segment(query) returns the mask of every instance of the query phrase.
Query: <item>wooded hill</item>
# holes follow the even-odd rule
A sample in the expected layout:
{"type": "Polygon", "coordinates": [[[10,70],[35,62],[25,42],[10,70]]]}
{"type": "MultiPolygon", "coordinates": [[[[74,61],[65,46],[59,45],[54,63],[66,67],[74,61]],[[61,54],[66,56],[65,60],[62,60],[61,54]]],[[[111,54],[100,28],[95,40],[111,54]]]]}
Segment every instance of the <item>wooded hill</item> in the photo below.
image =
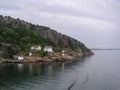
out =
{"type": "Polygon", "coordinates": [[[59,33],[56,31],[49,28],[49,27],[37,25],[29,23],[23,20],[18,19],[20,18],[15,19],[9,16],[4,16],[0,15],[0,57],[9,58],[11,58],[13,54],[14,55],[22,51],[25,52],[29,52],[32,45],[40,45],[42,47],[46,47],[44,46],[49,45],[53,46],[55,52],[58,52],[62,50],[63,49],[74,51],[79,51],[79,50],[83,52],[83,54],[87,52],[91,52],[84,44],[80,42],[75,39],[63,34],[59,33]]]}

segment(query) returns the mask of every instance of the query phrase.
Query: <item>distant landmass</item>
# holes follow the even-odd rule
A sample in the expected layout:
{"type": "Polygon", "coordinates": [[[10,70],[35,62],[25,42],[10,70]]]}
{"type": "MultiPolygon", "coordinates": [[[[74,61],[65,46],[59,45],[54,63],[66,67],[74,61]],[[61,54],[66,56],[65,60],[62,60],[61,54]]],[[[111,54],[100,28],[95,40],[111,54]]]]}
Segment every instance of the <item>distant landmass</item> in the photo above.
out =
{"type": "Polygon", "coordinates": [[[15,19],[9,16],[4,16],[0,15],[0,58],[12,58],[14,54],[15,55],[16,55],[20,53],[29,52],[31,47],[31,46],[36,45],[40,45],[43,49],[46,46],[52,46],[55,52],[61,52],[63,49],[67,51],[72,51],[79,52],[84,55],[88,55],[88,54],[93,52],[84,45],[84,44],[77,40],[66,35],[60,33],[48,27],[39,25],[32,24],[27,22],[23,20],[18,19],[20,18],[15,19]]]}
{"type": "Polygon", "coordinates": [[[91,48],[91,50],[120,50],[119,48],[91,48]]]}

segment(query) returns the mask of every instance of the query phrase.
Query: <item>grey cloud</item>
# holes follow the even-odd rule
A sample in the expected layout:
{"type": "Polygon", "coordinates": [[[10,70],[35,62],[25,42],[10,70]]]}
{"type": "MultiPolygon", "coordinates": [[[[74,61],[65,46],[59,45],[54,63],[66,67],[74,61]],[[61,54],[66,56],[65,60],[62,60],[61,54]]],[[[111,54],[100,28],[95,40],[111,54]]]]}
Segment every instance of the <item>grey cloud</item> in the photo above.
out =
{"type": "Polygon", "coordinates": [[[106,0],[108,1],[102,0],[95,0],[94,2],[90,0],[75,0],[77,1],[73,0],[28,0],[30,1],[26,0],[14,0],[10,1],[6,0],[2,0],[0,4],[0,7],[7,9],[22,9],[31,8],[35,8],[39,11],[37,12],[45,12],[61,14],[71,15],[79,17],[82,16],[86,17],[90,17],[98,19],[108,20],[109,21],[116,19],[115,15],[117,16],[120,15],[120,13],[118,13],[119,12],[115,10],[120,6],[117,5],[120,5],[116,3],[118,3],[117,0],[111,1],[113,0],[106,0]],[[119,15],[116,15],[116,13],[117,13],[119,15]]]}
{"type": "Polygon", "coordinates": [[[98,19],[110,21],[112,22],[112,21],[116,22],[116,19],[118,22],[118,17],[120,14],[117,9],[119,8],[119,5],[120,3],[118,4],[117,0],[111,1],[113,0],[106,0],[108,1],[102,0],[97,0],[93,2],[90,0],[80,0],[82,1],[78,0],[74,1],[75,0],[65,0],[67,1],[59,0],[60,1],[56,0],[35,0],[34,2],[32,1],[28,1],[32,3],[28,3],[27,6],[35,8],[37,8],[38,12],[41,12],[39,11],[55,14],[53,13],[57,14],[61,14],[70,15],[78,17],[84,16],[85,17],[90,17],[98,19]]]}
{"type": "Polygon", "coordinates": [[[25,3],[25,1],[21,0],[0,0],[0,9],[7,10],[17,10],[26,8],[25,3]]]}

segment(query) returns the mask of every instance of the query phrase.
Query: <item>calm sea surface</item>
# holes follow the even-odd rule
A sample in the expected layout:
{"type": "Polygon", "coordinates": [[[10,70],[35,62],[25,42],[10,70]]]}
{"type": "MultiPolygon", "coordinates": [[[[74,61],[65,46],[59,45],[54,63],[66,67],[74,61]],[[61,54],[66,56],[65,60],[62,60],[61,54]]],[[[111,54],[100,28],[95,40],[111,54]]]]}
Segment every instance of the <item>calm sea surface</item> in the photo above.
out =
{"type": "Polygon", "coordinates": [[[120,90],[120,51],[114,50],[101,50],[97,51],[93,51],[95,52],[95,55],[90,57],[82,58],[78,58],[74,61],[70,63],[70,62],[66,63],[62,63],[42,64],[0,64],[0,90],[120,90]]]}

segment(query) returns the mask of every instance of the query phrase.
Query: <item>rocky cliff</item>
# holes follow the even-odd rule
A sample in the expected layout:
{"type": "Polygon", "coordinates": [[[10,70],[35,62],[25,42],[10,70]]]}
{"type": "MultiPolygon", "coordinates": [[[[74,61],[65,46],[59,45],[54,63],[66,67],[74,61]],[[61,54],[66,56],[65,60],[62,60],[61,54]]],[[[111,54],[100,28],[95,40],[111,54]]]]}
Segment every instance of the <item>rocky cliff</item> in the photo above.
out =
{"type": "MultiPolygon", "coordinates": [[[[59,47],[61,49],[71,50],[79,52],[83,54],[84,55],[92,54],[92,51],[85,46],[84,44],[77,40],[68,36],[57,32],[58,31],[53,30],[48,27],[44,26],[36,25],[26,22],[23,20],[18,19],[20,18],[15,19],[9,16],[5,16],[5,17],[1,15],[0,16],[0,30],[2,30],[1,32],[2,34],[3,30],[9,30],[9,29],[14,31],[18,30],[18,27],[22,32],[23,28],[25,30],[31,30],[37,33],[40,37],[45,38],[43,39],[50,42],[48,43],[46,41],[46,44],[52,44],[56,49],[59,47]]],[[[4,41],[2,41],[4,37],[0,37],[1,41],[0,39],[0,47],[1,51],[0,52],[0,57],[2,57],[2,56],[1,52],[2,54],[5,50],[6,52],[9,45],[10,44],[12,46],[17,46],[15,45],[14,45],[10,43],[8,42],[10,41],[9,40],[2,42],[4,41]],[[7,44],[7,47],[6,44],[4,43],[8,43],[7,44]]],[[[42,42],[44,42],[43,40],[42,42]]],[[[19,48],[21,47],[17,47],[19,48]]],[[[17,45],[18,46],[20,45],[17,45]]]]}

